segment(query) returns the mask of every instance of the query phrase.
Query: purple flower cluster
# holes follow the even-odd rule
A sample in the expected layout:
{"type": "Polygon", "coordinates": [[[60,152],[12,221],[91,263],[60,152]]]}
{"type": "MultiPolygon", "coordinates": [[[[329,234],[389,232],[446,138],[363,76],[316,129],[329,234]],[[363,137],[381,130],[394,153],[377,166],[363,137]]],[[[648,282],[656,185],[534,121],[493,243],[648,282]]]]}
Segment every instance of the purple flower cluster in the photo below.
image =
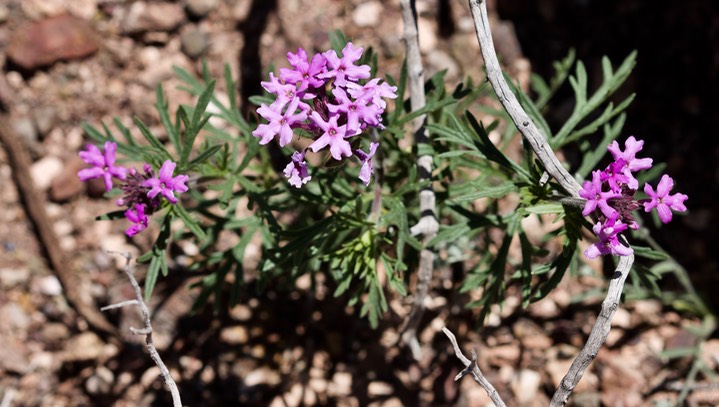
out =
{"type": "Polygon", "coordinates": [[[590,246],[585,252],[585,256],[591,259],[601,255],[611,254],[625,257],[634,251],[620,242],[619,234],[629,228],[635,230],[639,227],[631,213],[643,205],[647,213],[656,207],[661,222],[668,223],[672,218],[672,210],[679,212],[687,211],[684,202],[688,196],[679,192],[670,196],[669,192],[673,187],[673,179],[667,175],[663,175],[655,192],[651,185],[645,183],[644,191],[650,198],[637,201],[634,196],[640,184],[632,173],[652,168],[652,158],[637,158],[636,154],[643,148],[644,141],[631,136],[626,140],[624,152],[620,148],[619,144],[616,140],[607,147],[615,160],[603,171],[597,170],[592,173],[592,179],[583,183],[579,195],[586,200],[582,213],[585,217],[594,212],[597,221],[593,227],[594,233],[599,237],[599,241],[590,246]]]}
{"type": "Polygon", "coordinates": [[[186,192],[189,188],[184,184],[188,179],[188,175],[179,175],[172,177],[177,164],[169,160],[165,161],[159,171],[159,175],[155,176],[152,166],[144,163],[142,173],[137,172],[134,168],[129,169],[115,165],[115,154],[117,147],[116,143],[107,141],[104,146],[104,153],[97,147],[91,144],[87,145],[86,150],[79,153],[81,159],[93,167],[78,171],[78,176],[83,181],[103,176],[107,192],[112,189],[112,177],[125,181],[118,187],[124,191],[124,196],[116,201],[116,205],[129,207],[123,215],[133,224],[125,232],[130,238],[148,227],[149,216],[160,207],[160,195],[173,204],[177,203],[176,193],[186,192]]]}
{"type": "MultiPolygon", "coordinates": [[[[301,47],[296,54],[290,52],[286,55],[292,68],[281,68],[279,78],[270,73],[270,81],[261,83],[264,89],[277,97],[271,105],[262,104],[256,111],[269,123],[259,125],[252,134],[260,139],[260,144],[267,144],[277,136],[281,148],[291,142],[295,128],[311,134],[314,140],[307,148],[316,154],[327,146],[332,157],[339,161],[354,155],[362,165],[359,178],[367,186],[373,172],[372,159],[380,143],[371,143],[368,154],[360,149],[353,149],[351,142],[368,127],[383,129],[381,117],[387,105],[383,98],[396,98],[396,87],[391,86],[377,78],[370,79],[370,66],[354,64],[362,57],[363,47],[355,47],[350,41],[343,49],[341,58],[333,49],[310,58],[301,47]]],[[[299,188],[311,179],[308,170],[304,152],[294,151],[291,161],[283,171],[291,185],[299,188]]]]}

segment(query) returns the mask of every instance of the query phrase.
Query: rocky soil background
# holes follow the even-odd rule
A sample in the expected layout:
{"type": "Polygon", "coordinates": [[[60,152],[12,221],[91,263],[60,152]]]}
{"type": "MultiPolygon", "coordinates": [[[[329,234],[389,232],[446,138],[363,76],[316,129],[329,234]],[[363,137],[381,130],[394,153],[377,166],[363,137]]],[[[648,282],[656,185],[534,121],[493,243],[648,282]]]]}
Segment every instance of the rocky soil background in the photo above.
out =
{"type": "MultiPolygon", "coordinates": [[[[242,100],[260,92],[259,83],[269,65],[286,66],[285,53],[300,47],[317,52],[328,48],[328,32],[340,28],[357,43],[379,50],[381,69],[397,77],[403,54],[399,1],[321,0],[196,0],[172,1],[70,0],[5,0],[0,6],[0,94],[10,102],[10,124],[32,156],[31,175],[63,251],[71,256],[67,271],[74,274],[78,286],[64,287],[48,264],[13,179],[7,150],[0,149],[0,406],[162,406],[171,404],[158,372],[144,351],[142,338],[130,336],[128,327],[140,325],[134,308],[108,315],[122,332],[115,337],[94,330],[67,304],[66,290],[74,290],[96,307],[129,299],[133,291],[117,268],[123,262],[105,252],[111,250],[141,254],[151,243],[149,233],[128,241],[119,222],[95,222],[94,217],[115,208],[102,197],[102,185],[80,183],[75,174],[83,165],[76,154],[87,141],[80,124],[120,121],[131,127],[133,115],[159,130],[159,118],[154,109],[156,85],[162,83],[172,107],[192,102],[171,70],[176,65],[198,75],[204,59],[213,75],[219,78],[225,63],[239,79],[242,100]]],[[[179,273],[159,281],[152,304],[156,343],[180,388],[185,406],[267,405],[408,406],[490,406],[485,392],[467,377],[459,384],[452,380],[462,367],[440,329],[447,323],[465,348],[477,347],[480,367],[511,405],[543,406],[586,338],[600,306],[601,295],[581,296],[606,285],[600,272],[595,276],[567,279],[549,298],[523,311],[515,295],[492,314],[489,326],[478,333],[474,328],[475,314],[462,308],[452,284],[434,286],[420,341],[427,345],[421,362],[413,363],[407,350],[398,346],[399,328],[409,309],[405,299],[392,299],[391,312],[378,330],[373,330],[341,302],[302,279],[292,294],[269,291],[260,296],[249,291],[243,304],[214,316],[211,309],[189,316],[196,292],[187,288],[192,281],[179,273]]],[[[577,388],[571,403],[583,406],[637,406],[675,400],[692,360],[665,360],[658,353],[690,345],[696,340],[685,328],[700,324],[696,318],[663,307],[657,300],[631,301],[617,312],[609,340],[577,388]]],[[[717,229],[711,226],[717,204],[706,203],[716,190],[719,175],[696,161],[698,152],[684,146],[671,154],[681,129],[689,128],[689,140],[701,139],[698,127],[682,127],[682,119],[709,115],[714,107],[702,92],[687,92],[679,99],[680,117],[673,121],[664,114],[671,108],[639,102],[630,130],[666,131],[664,157],[670,164],[670,171],[686,181],[692,213],[676,228],[663,231],[665,243],[673,232],[685,238],[671,246],[681,259],[704,273],[695,279],[711,291],[717,264],[711,249],[717,229]]],[[[533,64],[546,76],[548,63],[576,45],[580,57],[593,57],[590,32],[580,37],[563,25],[567,10],[550,1],[493,5],[497,47],[509,72],[525,85],[533,64]]],[[[481,62],[467,5],[463,2],[418,0],[420,43],[429,75],[445,68],[450,81],[481,76],[481,62]]],[[[719,391],[702,376],[689,397],[688,405],[719,405],[719,391]]],[[[706,33],[716,37],[717,19],[709,2],[696,1],[688,8],[700,22],[709,14],[706,33]]],[[[624,17],[645,11],[640,1],[625,1],[623,6],[607,5],[608,11],[624,17]]],[[[702,347],[702,359],[716,370],[719,353],[719,340],[712,339],[702,347]]],[[[568,1],[566,6],[590,22],[592,1],[568,1]]],[[[199,253],[189,244],[176,257],[188,260],[199,253]]],[[[710,141],[702,150],[716,161],[719,151],[710,141]]],[[[634,78],[630,90],[650,88],[642,78],[634,78]]],[[[698,38],[673,38],[672,50],[680,49],[681,42],[698,38]]],[[[641,48],[639,72],[647,75],[654,71],[643,65],[641,48]]],[[[710,79],[716,77],[716,66],[705,71],[710,79]]]]}

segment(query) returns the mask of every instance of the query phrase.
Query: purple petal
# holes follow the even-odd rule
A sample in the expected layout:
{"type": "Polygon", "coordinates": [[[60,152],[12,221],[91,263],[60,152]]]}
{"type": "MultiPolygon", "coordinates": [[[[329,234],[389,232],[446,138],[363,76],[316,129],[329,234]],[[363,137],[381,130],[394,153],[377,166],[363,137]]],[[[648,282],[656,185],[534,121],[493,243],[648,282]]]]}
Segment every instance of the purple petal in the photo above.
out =
{"type": "Polygon", "coordinates": [[[159,172],[159,179],[164,182],[167,182],[171,180],[176,164],[170,160],[166,160],[163,164],[159,172]]]}
{"type": "Polygon", "coordinates": [[[77,174],[81,181],[86,181],[90,179],[98,178],[104,174],[104,170],[102,168],[98,167],[91,167],[93,168],[88,168],[80,170],[77,174]]]}

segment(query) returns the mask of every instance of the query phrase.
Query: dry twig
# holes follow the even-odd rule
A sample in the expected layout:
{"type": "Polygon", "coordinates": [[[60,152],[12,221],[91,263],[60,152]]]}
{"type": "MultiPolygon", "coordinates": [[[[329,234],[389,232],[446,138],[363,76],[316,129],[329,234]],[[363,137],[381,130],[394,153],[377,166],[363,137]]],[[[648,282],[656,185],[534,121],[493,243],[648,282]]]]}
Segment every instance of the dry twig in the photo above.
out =
{"type": "Polygon", "coordinates": [[[144,327],[139,329],[131,327],[130,330],[134,335],[146,335],[146,347],[152,359],[160,370],[162,376],[165,383],[168,387],[173,399],[173,407],[182,407],[182,404],[178,388],[168,369],[162,360],[154,345],[152,335],[153,330],[151,324],[150,313],[146,304],[143,299],[142,292],[138,282],[135,278],[133,269],[130,267],[131,257],[129,253],[116,253],[126,258],[126,263],[123,269],[129,280],[135,292],[135,299],[125,301],[100,308],[103,311],[119,308],[129,305],[137,305],[140,310],[143,319],[144,327]]]}
{"type": "MultiPolygon", "coordinates": [[[[73,269],[65,251],[61,247],[52,223],[47,214],[42,195],[36,189],[30,174],[31,159],[26,147],[11,126],[9,114],[0,112],[0,141],[5,146],[14,180],[28,216],[34,226],[38,240],[45,252],[49,267],[54,271],[63,287],[67,300],[88,323],[94,328],[111,335],[117,335],[116,328],[106,320],[102,314],[93,306],[87,302],[80,291],[82,286],[78,281],[81,275],[79,271],[73,269]]],[[[0,100],[5,98],[0,92],[0,100]]]]}
{"type": "Polygon", "coordinates": [[[573,197],[578,197],[578,192],[581,187],[578,183],[561,164],[546,139],[522,107],[504,79],[494,48],[485,0],[469,0],[471,10],[477,35],[485,65],[488,79],[501,103],[510,116],[518,130],[529,144],[544,166],[547,172],[573,197]]]}
{"type": "Polygon", "coordinates": [[[503,407],[506,405],[495,388],[482,373],[477,363],[477,353],[473,348],[471,352],[472,356],[472,361],[465,357],[459,346],[455,336],[448,328],[444,327],[442,330],[449,339],[453,346],[456,357],[466,366],[455,378],[456,382],[467,374],[471,374],[474,379],[486,392],[496,407],[503,407]]]}
{"type": "MultiPolygon", "coordinates": [[[[419,360],[421,356],[421,350],[417,337],[417,330],[423,314],[425,301],[432,276],[433,266],[435,256],[434,252],[426,248],[427,244],[436,234],[439,227],[436,215],[435,195],[431,184],[420,190],[420,221],[410,229],[413,235],[422,235],[423,248],[420,254],[420,259],[418,269],[418,279],[412,308],[402,338],[404,343],[410,346],[414,359],[419,360]]],[[[415,111],[425,106],[424,77],[424,72],[420,54],[415,4],[414,0],[401,0],[401,7],[404,26],[404,34],[411,109],[415,111]]],[[[422,115],[411,121],[415,144],[429,144],[429,139],[426,125],[426,115],[422,115]]],[[[433,163],[431,155],[420,155],[417,160],[420,181],[431,180],[433,163]]]]}
{"type": "MultiPolygon", "coordinates": [[[[470,7],[488,78],[498,98],[520,132],[531,147],[550,175],[555,178],[572,198],[578,198],[579,184],[562,166],[547,141],[521,106],[504,79],[494,48],[485,0],[469,0],[470,7]]],[[[607,294],[596,322],[585,345],[573,362],[568,372],[562,380],[551,401],[550,406],[564,406],[575,387],[605,341],[610,330],[611,320],[618,306],[624,283],[635,258],[631,256],[620,257],[618,266],[610,282],[607,294]]]]}

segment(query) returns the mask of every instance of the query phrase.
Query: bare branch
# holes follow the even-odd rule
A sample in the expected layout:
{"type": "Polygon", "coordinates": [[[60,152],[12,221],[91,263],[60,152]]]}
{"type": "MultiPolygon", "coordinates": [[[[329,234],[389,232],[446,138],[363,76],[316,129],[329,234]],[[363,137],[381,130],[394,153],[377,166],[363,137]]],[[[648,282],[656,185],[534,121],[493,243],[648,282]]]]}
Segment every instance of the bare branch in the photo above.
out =
{"type": "Polygon", "coordinates": [[[494,48],[485,0],[469,0],[470,6],[479,43],[486,68],[487,76],[499,100],[519,131],[531,147],[550,175],[557,180],[564,190],[572,196],[576,197],[581,187],[578,183],[560,163],[547,141],[546,136],[542,134],[522,107],[504,79],[494,48]]]}
{"type": "MultiPolygon", "coordinates": [[[[402,338],[403,342],[409,346],[416,360],[421,359],[421,351],[417,337],[417,330],[424,311],[425,301],[432,276],[435,253],[426,248],[427,244],[437,233],[439,226],[436,214],[435,195],[431,184],[421,190],[419,196],[420,221],[410,229],[413,235],[422,235],[422,242],[424,247],[420,254],[417,286],[412,307],[402,338]]],[[[415,111],[425,106],[426,102],[424,90],[424,72],[419,47],[416,13],[414,0],[401,0],[401,7],[404,26],[404,36],[407,58],[407,67],[411,109],[415,111]]],[[[415,144],[429,144],[429,139],[426,125],[426,115],[421,115],[412,121],[415,144]]],[[[420,155],[417,160],[420,181],[431,180],[433,163],[432,155],[420,155]]],[[[422,147],[417,150],[422,151],[422,147]]]]}
{"type": "Polygon", "coordinates": [[[444,327],[442,330],[449,339],[453,346],[456,355],[465,366],[465,369],[460,372],[455,378],[455,381],[459,380],[467,374],[471,374],[473,378],[486,392],[496,407],[503,407],[506,405],[497,391],[489,381],[482,373],[477,363],[477,353],[473,348],[472,352],[472,360],[469,360],[462,352],[458,344],[455,336],[448,328],[444,327]]]}
{"type": "MultiPolygon", "coordinates": [[[[578,198],[579,184],[562,166],[544,136],[535,125],[521,106],[505,81],[494,49],[485,0],[469,0],[478,39],[485,64],[488,78],[498,98],[518,129],[545,167],[547,172],[559,182],[571,198],[578,198]]],[[[618,306],[624,283],[635,258],[631,255],[620,258],[615,275],[610,282],[607,294],[596,322],[584,347],[573,362],[567,374],[562,380],[551,401],[551,406],[564,406],[570,395],[606,340],[611,324],[611,320],[618,306]]]]}
{"type": "Polygon", "coordinates": [[[606,340],[611,327],[611,320],[619,305],[620,299],[624,284],[634,260],[634,255],[620,257],[615,273],[610,282],[607,294],[602,304],[600,312],[588,338],[583,348],[577,356],[555,392],[550,403],[551,407],[564,406],[567,402],[569,397],[584,373],[596,356],[606,340]]]}
{"type": "Polygon", "coordinates": [[[153,330],[151,324],[150,313],[142,295],[142,291],[139,284],[134,276],[134,270],[130,267],[131,257],[129,253],[123,253],[109,252],[111,253],[118,254],[122,256],[126,259],[126,263],[123,269],[129,280],[135,292],[135,299],[122,302],[104,307],[100,310],[104,311],[110,309],[119,308],[128,305],[137,305],[140,310],[145,327],[139,329],[130,327],[130,331],[134,334],[139,334],[146,335],[146,347],[152,359],[160,370],[162,376],[165,383],[168,387],[173,399],[173,407],[182,407],[182,404],[178,388],[168,369],[162,360],[154,345],[152,335],[153,330]]]}

